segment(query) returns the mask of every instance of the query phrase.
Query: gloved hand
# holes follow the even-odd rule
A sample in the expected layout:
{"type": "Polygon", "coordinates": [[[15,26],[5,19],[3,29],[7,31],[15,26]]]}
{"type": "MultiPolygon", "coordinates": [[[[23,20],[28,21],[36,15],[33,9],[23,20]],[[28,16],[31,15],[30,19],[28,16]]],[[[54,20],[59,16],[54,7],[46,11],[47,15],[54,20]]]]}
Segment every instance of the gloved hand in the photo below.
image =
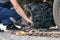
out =
{"type": "Polygon", "coordinates": [[[29,20],[27,20],[27,22],[28,26],[33,27],[34,25],[33,21],[29,20]]]}

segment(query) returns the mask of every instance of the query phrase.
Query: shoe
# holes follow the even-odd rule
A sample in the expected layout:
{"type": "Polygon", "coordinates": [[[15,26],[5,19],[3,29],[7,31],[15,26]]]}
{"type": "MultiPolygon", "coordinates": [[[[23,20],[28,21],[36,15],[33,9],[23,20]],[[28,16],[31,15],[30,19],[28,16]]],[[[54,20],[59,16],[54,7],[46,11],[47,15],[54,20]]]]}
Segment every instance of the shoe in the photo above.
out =
{"type": "Polygon", "coordinates": [[[0,30],[1,32],[4,31],[8,31],[6,29],[6,25],[5,27],[1,22],[0,26],[0,30]]]}
{"type": "Polygon", "coordinates": [[[4,32],[5,31],[0,29],[0,32],[4,32]]]}
{"type": "Polygon", "coordinates": [[[5,28],[8,30],[20,30],[20,28],[19,28],[14,25],[9,25],[5,28]]]}

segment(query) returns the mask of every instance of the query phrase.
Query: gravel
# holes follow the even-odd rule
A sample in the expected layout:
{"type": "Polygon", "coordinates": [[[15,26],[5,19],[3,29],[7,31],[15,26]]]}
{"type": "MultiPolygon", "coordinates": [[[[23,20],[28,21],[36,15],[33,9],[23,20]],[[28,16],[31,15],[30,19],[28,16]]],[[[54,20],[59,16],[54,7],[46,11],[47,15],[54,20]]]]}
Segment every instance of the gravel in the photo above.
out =
{"type": "Polygon", "coordinates": [[[13,35],[10,31],[8,32],[0,32],[0,40],[60,40],[60,38],[55,38],[49,37],[45,37],[33,36],[16,36],[14,33],[13,35]]]}

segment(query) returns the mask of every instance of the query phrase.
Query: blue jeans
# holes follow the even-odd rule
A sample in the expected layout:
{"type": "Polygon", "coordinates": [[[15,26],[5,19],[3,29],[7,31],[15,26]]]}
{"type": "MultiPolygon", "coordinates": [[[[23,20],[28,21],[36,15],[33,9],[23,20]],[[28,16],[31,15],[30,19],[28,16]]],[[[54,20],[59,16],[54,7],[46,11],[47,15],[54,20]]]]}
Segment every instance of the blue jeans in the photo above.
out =
{"type": "Polygon", "coordinates": [[[21,18],[14,9],[11,9],[0,7],[0,20],[2,21],[3,25],[9,25],[14,23],[8,18],[12,17],[17,21],[21,19],[21,18]]]}

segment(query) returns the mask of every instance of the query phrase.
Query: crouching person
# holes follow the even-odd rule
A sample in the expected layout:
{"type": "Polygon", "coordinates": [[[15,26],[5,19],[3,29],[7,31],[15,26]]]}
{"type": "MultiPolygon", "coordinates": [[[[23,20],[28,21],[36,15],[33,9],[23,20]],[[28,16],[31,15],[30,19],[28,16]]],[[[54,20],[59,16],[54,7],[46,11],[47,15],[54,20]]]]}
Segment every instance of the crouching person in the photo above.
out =
{"type": "MultiPolygon", "coordinates": [[[[3,24],[4,26],[1,27],[8,26],[10,27],[13,26],[15,25],[11,25],[14,23],[9,19],[12,18],[17,21],[21,19],[21,17],[25,19],[23,20],[27,20],[25,21],[29,23],[32,25],[33,23],[26,15],[21,7],[18,3],[17,0],[8,0],[12,5],[14,9],[10,9],[6,7],[9,5],[5,6],[5,4],[1,3],[0,4],[0,20],[2,24],[1,25],[3,24]]],[[[4,31],[2,30],[0,29],[0,31],[4,31]]],[[[0,0],[1,1],[3,2],[4,1],[0,0]]],[[[5,1],[7,0],[3,0],[5,1]]],[[[18,29],[17,27],[16,29],[18,29]]],[[[8,4],[8,3],[7,2],[7,4],[8,4]]]]}

